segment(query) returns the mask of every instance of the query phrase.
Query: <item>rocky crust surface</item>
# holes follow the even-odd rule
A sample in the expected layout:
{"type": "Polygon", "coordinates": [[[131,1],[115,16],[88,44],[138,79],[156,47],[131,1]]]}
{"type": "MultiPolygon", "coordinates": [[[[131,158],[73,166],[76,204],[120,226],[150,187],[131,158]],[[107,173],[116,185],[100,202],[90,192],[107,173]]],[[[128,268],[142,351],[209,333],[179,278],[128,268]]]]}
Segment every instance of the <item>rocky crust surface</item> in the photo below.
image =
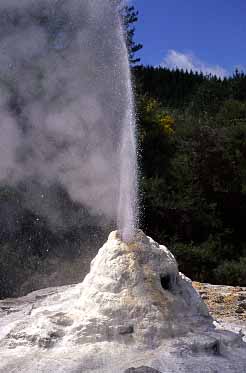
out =
{"type": "Polygon", "coordinates": [[[197,289],[202,299],[204,300],[208,307],[209,311],[214,319],[214,324],[219,328],[224,328],[241,334],[246,343],[246,287],[237,287],[218,285],[204,284],[196,282],[193,282],[193,286],[197,289]]]}
{"type": "Polygon", "coordinates": [[[131,368],[127,369],[124,373],[160,373],[160,372],[154,369],[147,367],[141,367],[137,368],[131,368]]]}
{"type": "Polygon", "coordinates": [[[90,272],[81,284],[37,291],[23,298],[0,301],[0,373],[54,373],[110,373],[137,372],[184,373],[188,372],[211,373],[215,371],[229,373],[246,371],[246,346],[240,333],[234,333],[215,326],[206,306],[189,279],[179,272],[175,259],[166,247],[158,244],[139,230],[131,243],[124,243],[119,232],[113,232],[92,263],[90,272]]]}

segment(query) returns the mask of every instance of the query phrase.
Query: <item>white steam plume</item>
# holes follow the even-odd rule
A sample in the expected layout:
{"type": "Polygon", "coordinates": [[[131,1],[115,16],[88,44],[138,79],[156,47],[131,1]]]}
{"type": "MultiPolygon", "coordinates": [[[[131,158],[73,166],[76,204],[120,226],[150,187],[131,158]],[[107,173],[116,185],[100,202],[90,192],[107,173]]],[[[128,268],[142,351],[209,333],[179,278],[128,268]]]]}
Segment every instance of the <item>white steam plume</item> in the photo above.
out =
{"type": "Polygon", "coordinates": [[[57,215],[50,216],[49,207],[56,202],[49,203],[36,199],[37,191],[48,190],[54,185],[62,187],[68,194],[71,200],[84,206],[96,215],[102,215],[113,221],[116,217],[119,198],[120,164],[120,136],[128,108],[128,79],[125,66],[126,62],[125,50],[122,46],[122,33],[116,7],[108,0],[12,0],[0,1],[0,183],[15,186],[25,184],[26,202],[28,206],[47,216],[54,222],[59,220],[57,215]]]}

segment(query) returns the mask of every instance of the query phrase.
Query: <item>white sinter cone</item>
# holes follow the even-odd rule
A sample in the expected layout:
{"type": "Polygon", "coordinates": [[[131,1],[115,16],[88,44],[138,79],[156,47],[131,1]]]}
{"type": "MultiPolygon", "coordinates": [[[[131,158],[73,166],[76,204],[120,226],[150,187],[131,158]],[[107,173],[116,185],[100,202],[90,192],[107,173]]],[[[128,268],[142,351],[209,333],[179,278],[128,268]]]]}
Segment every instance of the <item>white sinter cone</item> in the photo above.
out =
{"type": "Polygon", "coordinates": [[[86,373],[90,372],[103,373],[113,373],[134,372],[134,368],[141,367],[135,372],[150,372],[149,367],[162,373],[169,372],[207,372],[222,371],[228,373],[246,371],[246,349],[240,335],[227,331],[216,330],[206,307],[199,295],[193,288],[190,280],[179,272],[175,258],[166,247],[159,245],[138,229],[131,243],[122,242],[120,232],[112,232],[108,240],[98,253],[91,265],[91,269],[82,284],[73,285],[59,288],[51,288],[34,292],[23,298],[0,301],[0,373],[54,373],[86,373]]]}

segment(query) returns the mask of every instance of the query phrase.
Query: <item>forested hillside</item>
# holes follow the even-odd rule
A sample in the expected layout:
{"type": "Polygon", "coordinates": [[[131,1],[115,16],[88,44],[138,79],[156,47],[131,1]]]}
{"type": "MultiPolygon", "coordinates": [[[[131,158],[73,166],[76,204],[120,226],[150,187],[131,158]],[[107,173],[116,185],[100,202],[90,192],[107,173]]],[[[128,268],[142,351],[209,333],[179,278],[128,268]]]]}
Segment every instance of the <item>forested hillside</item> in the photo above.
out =
{"type": "Polygon", "coordinates": [[[222,80],[215,77],[180,70],[172,71],[161,67],[157,68],[140,66],[134,68],[139,124],[139,131],[141,155],[141,182],[144,210],[142,222],[145,230],[158,241],[167,243],[176,255],[182,271],[195,280],[237,285],[246,285],[246,233],[245,229],[246,211],[246,76],[236,71],[233,77],[222,80]]]}

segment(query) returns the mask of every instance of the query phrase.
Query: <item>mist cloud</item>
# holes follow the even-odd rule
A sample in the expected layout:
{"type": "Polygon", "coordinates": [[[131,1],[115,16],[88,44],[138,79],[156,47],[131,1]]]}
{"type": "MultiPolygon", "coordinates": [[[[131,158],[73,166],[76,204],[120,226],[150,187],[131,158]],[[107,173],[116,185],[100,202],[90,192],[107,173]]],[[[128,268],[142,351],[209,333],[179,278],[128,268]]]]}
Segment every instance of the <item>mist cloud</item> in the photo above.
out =
{"type": "Polygon", "coordinates": [[[125,68],[125,53],[117,13],[110,0],[43,0],[39,1],[27,0],[15,1],[0,1],[0,184],[18,187],[22,190],[28,207],[48,217],[55,224],[59,222],[59,209],[61,203],[56,202],[53,192],[54,186],[64,189],[72,201],[89,209],[92,214],[114,219],[117,212],[119,181],[119,138],[127,106],[125,68]]]}

